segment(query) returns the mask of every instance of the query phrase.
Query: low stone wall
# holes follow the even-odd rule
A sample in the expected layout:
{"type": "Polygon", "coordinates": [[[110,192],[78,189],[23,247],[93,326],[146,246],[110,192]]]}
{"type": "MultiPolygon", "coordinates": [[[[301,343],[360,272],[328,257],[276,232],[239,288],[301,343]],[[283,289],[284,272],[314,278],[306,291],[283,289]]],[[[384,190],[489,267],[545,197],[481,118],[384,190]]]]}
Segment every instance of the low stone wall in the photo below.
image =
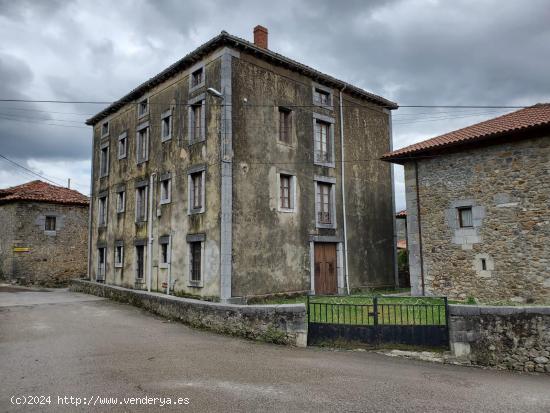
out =
{"type": "Polygon", "coordinates": [[[469,360],[473,364],[520,371],[550,373],[550,307],[517,307],[450,305],[449,310],[450,317],[449,321],[451,349],[455,357],[469,360]]]}
{"type": "Polygon", "coordinates": [[[91,294],[131,304],[137,306],[164,317],[177,320],[192,327],[211,330],[219,333],[243,337],[249,339],[303,347],[307,346],[307,322],[305,305],[301,304],[271,305],[246,305],[224,304],[171,296],[163,294],[129,289],[82,280],[73,280],[70,287],[71,291],[91,294]]]}

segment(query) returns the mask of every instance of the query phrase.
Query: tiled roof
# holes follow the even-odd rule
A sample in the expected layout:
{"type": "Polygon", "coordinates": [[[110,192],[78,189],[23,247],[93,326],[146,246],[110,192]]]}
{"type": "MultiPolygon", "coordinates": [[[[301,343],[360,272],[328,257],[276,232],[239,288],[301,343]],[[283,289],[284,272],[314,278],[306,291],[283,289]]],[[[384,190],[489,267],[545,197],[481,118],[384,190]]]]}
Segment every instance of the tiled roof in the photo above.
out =
{"type": "Polygon", "coordinates": [[[479,123],[424,141],[402,148],[386,154],[381,159],[401,163],[427,153],[453,146],[464,145],[481,141],[488,141],[492,139],[497,139],[503,136],[512,133],[522,132],[537,127],[550,126],[550,103],[541,103],[479,123]]]}
{"type": "Polygon", "coordinates": [[[20,185],[4,189],[0,189],[0,203],[23,201],[45,202],[50,203],[78,205],[89,205],[89,198],[74,190],[49,184],[40,180],[36,180],[20,185]]]}
{"type": "Polygon", "coordinates": [[[345,88],[346,92],[363,98],[388,109],[397,109],[398,105],[394,102],[332,77],[291,59],[267,49],[261,48],[250,42],[223,31],[222,32],[158,74],[140,85],[96,115],[86,121],[87,125],[94,125],[106,117],[115,112],[127,104],[136,100],[152,88],[193,65],[205,55],[224,45],[253,53],[258,57],[304,74],[321,83],[340,89],[345,88]]]}
{"type": "Polygon", "coordinates": [[[407,216],[407,212],[406,210],[402,210],[398,212],[397,211],[396,216],[398,218],[406,218],[407,216]]]}

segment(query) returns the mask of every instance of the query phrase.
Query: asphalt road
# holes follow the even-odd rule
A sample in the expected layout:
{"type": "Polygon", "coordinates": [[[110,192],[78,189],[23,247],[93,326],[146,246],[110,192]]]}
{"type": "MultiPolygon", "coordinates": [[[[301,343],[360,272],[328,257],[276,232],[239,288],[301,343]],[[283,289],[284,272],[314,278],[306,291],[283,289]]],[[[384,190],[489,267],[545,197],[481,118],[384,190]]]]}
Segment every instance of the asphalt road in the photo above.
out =
{"type": "Polygon", "coordinates": [[[191,329],[178,323],[168,322],[134,307],[68,291],[32,292],[0,288],[0,411],[26,412],[31,411],[173,411],[212,412],[253,411],[309,411],[396,412],[407,411],[432,412],[550,412],[550,376],[533,375],[494,371],[393,358],[369,352],[337,351],[291,348],[247,341],[191,329]],[[127,405],[123,398],[137,397],[142,404],[147,396],[173,400],[189,398],[189,404],[160,407],[158,400],[156,405],[127,405]],[[78,398],[95,401],[96,406],[58,405],[58,396],[78,398]],[[11,397],[50,396],[50,403],[45,399],[30,399],[46,405],[12,405],[11,397]],[[117,397],[116,406],[99,405],[100,398],[117,397]]]}

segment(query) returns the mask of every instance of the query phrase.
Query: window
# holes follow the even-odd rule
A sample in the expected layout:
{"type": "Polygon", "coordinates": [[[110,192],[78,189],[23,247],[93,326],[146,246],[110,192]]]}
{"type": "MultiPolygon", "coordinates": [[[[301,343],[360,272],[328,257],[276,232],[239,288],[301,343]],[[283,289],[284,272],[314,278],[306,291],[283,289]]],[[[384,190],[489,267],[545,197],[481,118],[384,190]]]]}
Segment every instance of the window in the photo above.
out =
{"type": "Polygon", "coordinates": [[[99,198],[98,203],[99,203],[98,210],[98,225],[101,226],[106,226],[107,222],[107,196],[103,196],[99,198]]]}
{"type": "Polygon", "coordinates": [[[136,206],[135,204],[136,221],[138,222],[147,221],[147,186],[143,186],[136,188],[136,206]]]}
{"type": "Polygon", "coordinates": [[[163,142],[171,139],[172,129],[172,123],[171,118],[172,120],[171,110],[166,110],[161,116],[161,141],[163,142]]]}
{"type": "Polygon", "coordinates": [[[204,169],[199,171],[189,173],[189,214],[204,212],[204,204],[205,196],[204,189],[205,173],[204,169]]]}
{"type": "Polygon", "coordinates": [[[336,228],[335,191],[335,178],[327,177],[315,177],[315,190],[316,198],[315,202],[316,222],[316,226],[319,228],[336,228]]]}
{"type": "Polygon", "coordinates": [[[140,282],[142,281],[144,277],[145,257],[145,249],[144,245],[138,245],[135,247],[136,251],[136,282],[140,282]]]}
{"type": "Polygon", "coordinates": [[[321,163],[328,163],[332,162],[330,143],[330,132],[331,124],[318,120],[316,120],[315,125],[315,161],[321,163]]]}
{"type": "Polygon", "coordinates": [[[279,176],[279,211],[288,212],[293,212],[295,207],[295,176],[288,174],[281,173],[279,176]]]}
{"type": "Polygon", "coordinates": [[[165,179],[160,180],[160,203],[162,204],[166,204],[171,202],[171,181],[170,177],[165,179]]]}
{"type": "Polygon", "coordinates": [[[115,253],[114,266],[118,268],[119,268],[123,267],[124,259],[124,248],[123,244],[120,242],[115,245],[115,253]]]}
{"type": "Polygon", "coordinates": [[[291,129],[291,112],[289,109],[280,107],[279,110],[279,140],[284,143],[291,144],[292,140],[291,129]]]}
{"type": "Polygon", "coordinates": [[[202,106],[202,102],[192,105],[191,109],[192,113],[192,117],[191,121],[192,125],[192,139],[191,137],[192,142],[196,142],[201,140],[202,134],[202,128],[204,127],[202,123],[202,112],[203,108],[202,106]]]}
{"type": "Polygon", "coordinates": [[[106,248],[102,247],[98,249],[98,263],[96,277],[96,281],[100,282],[104,282],[105,280],[106,266],[106,248]]]}
{"type": "Polygon", "coordinates": [[[109,149],[108,144],[101,146],[100,153],[100,177],[104,177],[108,175],[109,171],[109,149]]]}
{"type": "Polygon", "coordinates": [[[163,236],[165,237],[160,237],[159,242],[159,264],[160,268],[167,268],[170,263],[170,237],[168,236],[163,236]]]}
{"type": "Polygon", "coordinates": [[[148,160],[149,146],[149,126],[147,121],[146,123],[139,126],[138,127],[137,135],[136,140],[136,157],[137,163],[141,163],[148,160]]]}
{"type": "Polygon", "coordinates": [[[138,117],[142,117],[148,114],[149,110],[149,105],[148,98],[145,98],[138,103],[138,117]]]}
{"type": "Polygon", "coordinates": [[[107,137],[105,136],[109,135],[109,122],[103,122],[101,128],[101,137],[107,137]]]}
{"type": "Polygon", "coordinates": [[[202,281],[202,242],[198,241],[189,243],[190,263],[190,284],[200,284],[202,281]]]}
{"type": "Polygon", "coordinates": [[[314,95],[314,103],[325,106],[323,105],[330,105],[330,93],[324,90],[318,89],[320,88],[315,88],[314,95]]]}
{"type": "Polygon", "coordinates": [[[125,132],[118,136],[118,147],[117,151],[118,159],[121,159],[126,158],[127,154],[127,143],[128,145],[127,137],[127,133],[125,132]]]}
{"type": "Polygon", "coordinates": [[[481,269],[484,271],[488,270],[487,269],[487,263],[485,258],[482,258],[481,261],[481,269]]]}
{"type": "Polygon", "coordinates": [[[191,87],[196,87],[200,86],[203,82],[203,78],[204,76],[203,74],[204,68],[201,67],[193,72],[191,76],[191,87]]]}
{"type": "Polygon", "coordinates": [[[458,210],[459,224],[461,228],[468,228],[473,227],[472,207],[459,207],[458,210]]]}
{"type": "Polygon", "coordinates": [[[116,212],[119,213],[123,213],[125,210],[125,191],[118,191],[116,197],[116,212]]]}
{"type": "Polygon", "coordinates": [[[46,216],[45,219],[45,231],[56,231],[56,217],[54,216],[46,216]]]}

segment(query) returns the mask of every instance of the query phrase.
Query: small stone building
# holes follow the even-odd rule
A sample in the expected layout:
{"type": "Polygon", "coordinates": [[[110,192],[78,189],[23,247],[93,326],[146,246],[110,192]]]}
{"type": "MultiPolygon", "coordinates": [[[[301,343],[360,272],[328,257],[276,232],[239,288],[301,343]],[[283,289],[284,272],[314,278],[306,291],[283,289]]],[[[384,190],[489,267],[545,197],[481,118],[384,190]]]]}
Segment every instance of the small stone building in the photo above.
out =
{"type": "Polygon", "coordinates": [[[94,154],[93,165],[90,279],[126,287],[232,301],[276,293],[302,293],[333,294],[366,288],[394,286],[395,280],[391,165],[378,159],[391,148],[391,111],[397,104],[269,50],[267,29],[258,25],[254,31],[254,43],[222,32],[87,121],[93,128],[94,154]]]}
{"type": "Polygon", "coordinates": [[[87,235],[89,201],[87,197],[74,190],[56,186],[37,180],[22,185],[0,190],[0,226],[2,233],[0,237],[0,279],[49,286],[57,286],[65,284],[71,278],[79,278],[86,275],[87,265],[87,235]]]}
{"type": "Polygon", "coordinates": [[[482,301],[550,302],[550,104],[538,104],[533,106],[388,153],[382,159],[404,165],[405,171],[409,260],[412,291],[414,295],[442,295],[462,299],[472,297],[482,301]]]}

